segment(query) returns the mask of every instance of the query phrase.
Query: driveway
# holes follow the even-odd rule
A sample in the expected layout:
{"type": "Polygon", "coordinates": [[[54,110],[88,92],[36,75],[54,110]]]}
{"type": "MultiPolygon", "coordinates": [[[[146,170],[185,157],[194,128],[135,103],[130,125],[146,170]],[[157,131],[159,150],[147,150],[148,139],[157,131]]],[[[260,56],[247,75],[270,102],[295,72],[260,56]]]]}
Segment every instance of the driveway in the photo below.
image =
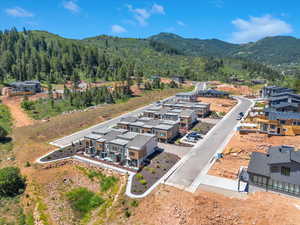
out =
{"type": "Polygon", "coordinates": [[[222,148],[227,139],[231,137],[231,135],[239,121],[237,119],[239,112],[245,112],[249,109],[252,104],[250,100],[243,98],[239,98],[240,102],[233,110],[229,113],[210,131],[202,141],[198,144],[181,160],[182,162],[171,176],[166,179],[165,183],[185,190],[189,190],[195,180],[219,149],[222,148]]]}
{"type": "Polygon", "coordinates": [[[193,147],[187,147],[179,146],[172,144],[158,143],[158,147],[164,150],[164,152],[166,152],[174,154],[181,158],[187,154],[192,148],[193,147]]]}

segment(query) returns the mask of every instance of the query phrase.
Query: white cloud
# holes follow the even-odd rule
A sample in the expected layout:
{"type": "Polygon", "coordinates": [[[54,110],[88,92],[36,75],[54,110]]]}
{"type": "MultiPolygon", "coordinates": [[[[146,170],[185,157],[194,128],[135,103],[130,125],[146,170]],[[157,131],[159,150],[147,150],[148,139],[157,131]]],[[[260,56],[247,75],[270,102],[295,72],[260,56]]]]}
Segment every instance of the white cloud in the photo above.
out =
{"type": "Polygon", "coordinates": [[[111,31],[114,33],[123,33],[128,31],[123,27],[119,25],[114,25],[111,27],[111,31]]]}
{"type": "Polygon", "coordinates": [[[184,26],[187,25],[183,22],[179,20],[175,22],[178,23],[176,24],[180,26],[184,26]]]}
{"type": "Polygon", "coordinates": [[[148,21],[147,20],[154,14],[158,14],[165,15],[164,7],[160,5],[154,3],[151,9],[139,8],[135,8],[131,5],[126,5],[129,11],[129,12],[133,13],[134,20],[135,19],[138,23],[138,24],[142,26],[146,26],[148,25],[148,21]]]}
{"type": "Polygon", "coordinates": [[[68,10],[74,13],[78,13],[80,11],[80,7],[77,5],[75,1],[69,0],[71,1],[67,1],[63,3],[63,7],[68,10]]]}
{"type": "Polygon", "coordinates": [[[293,32],[292,26],[282,20],[275,18],[270,15],[264,15],[266,16],[258,17],[251,17],[248,21],[239,18],[235,20],[232,21],[232,23],[237,29],[237,31],[232,33],[231,41],[233,42],[240,43],[244,43],[252,41],[255,41],[268,36],[272,36],[286,34],[293,32]]]}
{"type": "Polygon", "coordinates": [[[153,5],[151,11],[151,13],[156,14],[160,14],[164,15],[165,14],[164,7],[162,5],[154,4],[153,5]]]}
{"type": "Polygon", "coordinates": [[[6,9],[5,12],[9,15],[15,17],[33,17],[34,15],[34,14],[20,7],[16,7],[14,8],[6,9]]]}

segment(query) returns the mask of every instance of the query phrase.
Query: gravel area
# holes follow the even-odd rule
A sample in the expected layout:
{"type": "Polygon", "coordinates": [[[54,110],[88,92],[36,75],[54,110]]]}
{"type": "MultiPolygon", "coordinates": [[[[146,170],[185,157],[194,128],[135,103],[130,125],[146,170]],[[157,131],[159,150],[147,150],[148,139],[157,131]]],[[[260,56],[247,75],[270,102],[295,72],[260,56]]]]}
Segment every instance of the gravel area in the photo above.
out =
{"type": "Polygon", "coordinates": [[[166,174],[169,169],[178,162],[179,158],[179,157],[173,154],[165,152],[158,152],[151,156],[153,157],[152,158],[150,164],[142,169],[141,171],[134,176],[132,184],[131,191],[134,194],[141,194],[143,193],[151,187],[157,181],[165,174],[166,174]]]}

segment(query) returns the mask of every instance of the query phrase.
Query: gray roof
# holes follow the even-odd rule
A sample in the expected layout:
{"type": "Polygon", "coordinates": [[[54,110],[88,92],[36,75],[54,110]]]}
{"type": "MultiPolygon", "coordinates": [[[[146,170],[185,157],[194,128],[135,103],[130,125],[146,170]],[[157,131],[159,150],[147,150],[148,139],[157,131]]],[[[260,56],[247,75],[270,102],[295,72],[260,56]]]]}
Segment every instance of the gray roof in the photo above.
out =
{"type": "Polygon", "coordinates": [[[171,125],[161,124],[154,127],[157,129],[164,130],[169,130],[174,126],[171,125]]]}
{"type": "Polygon", "coordinates": [[[145,144],[147,144],[151,139],[155,137],[155,135],[149,134],[138,134],[133,140],[128,143],[127,147],[133,149],[137,150],[141,150],[145,144]]]}
{"type": "Polygon", "coordinates": [[[251,154],[251,158],[248,167],[247,171],[251,173],[258,174],[265,176],[269,176],[269,172],[268,159],[267,155],[263,153],[258,152],[254,152],[251,154]]]}
{"type": "Polygon", "coordinates": [[[269,111],[265,111],[268,112],[268,119],[271,120],[281,120],[296,119],[300,119],[300,113],[294,112],[285,112],[269,111]]]}
{"type": "Polygon", "coordinates": [[[102,129],[98,129],[92,132],[92,133],[97,134],[104,135],[111,131],[111,129],[109,128],[100,128],[102,129]]]}
{"type": "Polygon", "coordinates": [[[296,94],[295,94],[292,92],[280,92],[282,93],[277,93],[270,95],[273,97],[288,96],[292,96],[298,98],[300,98],[300,95],[296,94]]]}
{"type": "Polygon", "coordinates": [[[119,121],[124,122],[133,122],[137,121],[137,117],[131,116],[127,117],[120,118],[122,119],[119,121]]]}
{"type": "Polygon", "coordinates": [[[181,117],[191,117],[194,113],[194,111],[193,110],[185,109],[187,110],[183,110],[180,114],[181,117]]]}
{"type": "Polygon", "coordinates": [[[293,162],[300,163],[300,151],[296,151],[294,147],[288,146],[272,146],[274,147],[270,147],[267,154],[262,153],[258,152],[253,152],[248,166],[248,172],[258,174],[269,177],[270,175],[270,165],[275,164],[282,164],[289,163],[293,162]]]}
{"type": "Polygon", "coordinates": [[[201,90],[197,92],[200,94],[206,94],[221,95],[229,95],[229,93],[225,92],[212,89],[207,89],[209,90],[201,90]]]}
{"type": "Polygon", "coordinates": [[[197,94],[194,92],[183,92],[181,93],[177,93],[176,95],[177,97],[184,96],[193,96],[197,94]]]}
{"type": "Polygon", "coordinates": [[[91,133],[83,137],[90,139],[96,140],[102,137],[102,135],[91,133]]]}
{"type": "Polygon", "coordinates": [[[131,140],[137,136],[137,133],[133,132],[128,132],[124,134],[122,134],[117,136],[118,138],[127,140],[131,140]]]}
{"type": "Polygon", "coordinates": [[[118,139],[114,139],[108,142],[111,144],[121,145],[124,146],[128,144],[128,141],[126,140],[122,140],[124,139],[116,138],[118,139]]]}
{"type": "Polygon", "coordinates": [[[280,104],[272,104],[271,107],[276,109],[288,107],[298,108],[299,106],[299,104],[297,103],[283,102],[278,103],[280,104]]]}

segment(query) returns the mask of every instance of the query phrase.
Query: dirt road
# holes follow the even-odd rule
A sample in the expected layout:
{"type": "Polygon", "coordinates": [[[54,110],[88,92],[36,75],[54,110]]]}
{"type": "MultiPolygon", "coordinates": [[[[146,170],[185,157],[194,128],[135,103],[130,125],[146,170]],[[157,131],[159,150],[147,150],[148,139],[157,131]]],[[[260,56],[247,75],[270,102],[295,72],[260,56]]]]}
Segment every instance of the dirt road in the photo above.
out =
{"type": "Polygon", "coordinates": [[[21,97],[3,97],[2,99],[2,103],[6,105],[10,110],[14,121],[13,122],[15,127],[21,127],[25,126],[32,125],[35,121],[28,116],[22,109],[20,103],[21,105],[21,97]]]}

